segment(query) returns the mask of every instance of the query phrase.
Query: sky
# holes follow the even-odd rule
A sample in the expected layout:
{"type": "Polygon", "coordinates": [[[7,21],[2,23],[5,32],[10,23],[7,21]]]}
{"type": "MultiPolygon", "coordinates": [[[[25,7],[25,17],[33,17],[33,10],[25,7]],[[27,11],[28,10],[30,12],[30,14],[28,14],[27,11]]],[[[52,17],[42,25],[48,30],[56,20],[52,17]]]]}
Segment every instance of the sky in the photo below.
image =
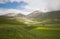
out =
{"type": "Polygon", "coordinates": [[[54,11],[60,10],[60,0],[0,0],[0,15],[10,13],[21,13],[26,15],[29,14],[34,11],[38,10],[43,12],[54,11]]]}

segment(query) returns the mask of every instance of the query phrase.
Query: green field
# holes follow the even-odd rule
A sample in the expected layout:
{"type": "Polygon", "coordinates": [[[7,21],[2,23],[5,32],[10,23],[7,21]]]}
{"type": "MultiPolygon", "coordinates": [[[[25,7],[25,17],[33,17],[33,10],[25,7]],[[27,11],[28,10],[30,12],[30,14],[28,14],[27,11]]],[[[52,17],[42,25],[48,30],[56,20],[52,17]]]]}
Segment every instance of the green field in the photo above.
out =
{"type": "Polygon", "coordinates": [[[37,30],[33,28],[33,30],[30,26],[31,29],[26,29],[26,26],[24,29],[24,25],[22,28],[20,25],[1,25],[0,28],[0,39],[60,39],[60,30],[37,30]]]}
{"type": "Polygon", "coordinates": [[[19,25],[1,25],[0,28],[0,39],[60,39],[60,30],[36,30],[34,27],[33,30],[30,26],[31,29],[25,29],[27,28],[23,26],[23,27],[19,25]]]}
{"type": "Polygon", "coordinates": [[[60,39],[60,30],[32,30],[34,31],[30,31],[40,36],[41,37],[36,39],[60,39]]]}
{"type": "Polygon", "coordinates": [[[48,30],[47,27],[43,27],[41,28],[41,27],[39,27],[40,25],[39,26],[33,26],[33,25],[30,25],[30,26],[27,25],[21,22],[19,22],[15,20],[8,20],[8,19],[0,19],[1,21],[0,21],[0,39],[60,39],[60,28],[53,28],[51,29],[51,27],[50,28],[48,27],[48,30]],[[51,29],[51,30],[50,30],[51,29]]]}

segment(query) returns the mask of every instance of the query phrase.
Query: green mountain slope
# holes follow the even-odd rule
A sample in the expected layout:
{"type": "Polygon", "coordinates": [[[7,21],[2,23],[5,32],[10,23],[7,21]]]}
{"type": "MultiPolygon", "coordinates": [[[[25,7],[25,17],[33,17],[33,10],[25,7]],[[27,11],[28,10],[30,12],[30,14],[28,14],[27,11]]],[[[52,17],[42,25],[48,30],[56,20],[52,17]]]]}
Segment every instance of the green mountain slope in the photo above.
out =
{"type": "Polygon", "coordinates": [[[28,15],[28,19],[29,18],[36,21],[41,22],[40,24],[41,26],[50,27],[60,27],[60,11],[58,11],[46,12],[45,13],[43,12],[36,11],[32,12],[32,13],[28,15]]]}
{"type": "Polygon", "coordinates": [[[36,11],[32,12],[32,13],[28,15],[28,17],[33,19],[34,21],[34,19],[39,20],[45,20],[49,19],[53,20],[57,19],[55,20],[60,20],[60,11],[58,11],[46,12],[45,13],[43,12],[36,11]]]}

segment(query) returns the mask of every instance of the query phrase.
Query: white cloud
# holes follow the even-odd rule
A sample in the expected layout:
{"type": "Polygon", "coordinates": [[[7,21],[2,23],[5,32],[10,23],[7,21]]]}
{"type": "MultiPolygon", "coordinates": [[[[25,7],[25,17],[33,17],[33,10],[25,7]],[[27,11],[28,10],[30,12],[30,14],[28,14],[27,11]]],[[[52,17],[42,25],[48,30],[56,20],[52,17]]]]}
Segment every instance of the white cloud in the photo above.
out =
{"type": "Polygon", "coordinates": [[[47,11],[49,11],[60,10],[60,0],[23,0],[29,3],[29,7],[33,9],[34,10],[47,11]]]}
{"type": "Polygon", "coordinates": [[[7,2],[5,1],[7,0],[3,1],[5,0],[0,0],[0,4],[7,2]]]}
{"type": "Polygon", "coordinates": [[[26,11],[22,11],[15,9],[2,9],[1,7],[0,11],[0,15],[6,14],[9,13],[21,13],[26,15],[30,13],[26,11]]]}
{"type": "Polygon", "coordinates": [[[10,0],[10,2],[15,2],[13,1],[18,2],[23,1],[21,0],[10,0]]]}
{"type": "Polygon", "coordinates": [[[18,2],[23,1],[21,0],[0,0],[0,4],[2,3],[11,2],[15,2],[13,1],[18,2]]]}

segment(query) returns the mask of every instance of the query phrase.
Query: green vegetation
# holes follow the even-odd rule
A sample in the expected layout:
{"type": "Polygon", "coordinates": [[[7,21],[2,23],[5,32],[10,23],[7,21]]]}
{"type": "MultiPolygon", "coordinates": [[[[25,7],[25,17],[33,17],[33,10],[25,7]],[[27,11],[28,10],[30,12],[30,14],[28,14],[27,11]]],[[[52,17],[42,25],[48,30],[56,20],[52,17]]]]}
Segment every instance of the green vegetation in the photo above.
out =
{"type": "MultiPolygon", "coordinates": [[[[22,23],[24,22],[20,22],[15,19],[10,20],[12,19],[8,19],[5,17],[0,17],[0,39],[60,39],[60,30],[46,30],[42,29],[44,30],[39,29],[41,30],[35,29],[41,27],[39,24],[39,26],[37,25],[38,26],[33,25],[27,26],[29,25],[22,23]]],[[[45,22],[46,24],[48,23],[46,22],[45,22]]],[[[43,23],[44,23],[44,22],[43,21],[43,23]]],[[[54,21],[54,23],[55,23],[55,22],[54,21]]]]}
{"type": "Polygon", "coordinates": [[[40,25],[44,27],[48,27],[55,28],[60,28],[60,21],[50,20],[44,20],[39,22],[42,22],[40,25]]]}
{"type": "Polygon", "coordinates": [[[36,39],[60,39],[60,30],[34,30],[30,31],[40,36],[41,37],[36,39]]]}

